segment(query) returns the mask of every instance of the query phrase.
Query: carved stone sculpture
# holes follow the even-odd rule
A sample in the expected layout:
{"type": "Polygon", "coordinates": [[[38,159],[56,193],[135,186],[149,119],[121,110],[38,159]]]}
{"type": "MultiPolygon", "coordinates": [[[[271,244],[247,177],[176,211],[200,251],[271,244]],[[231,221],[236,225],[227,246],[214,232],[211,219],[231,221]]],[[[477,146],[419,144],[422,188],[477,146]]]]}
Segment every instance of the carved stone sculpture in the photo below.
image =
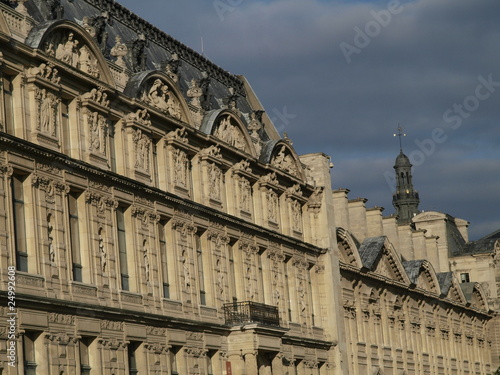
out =
{"type": "Polygon", "coordinates": [[[113,56],[117,58],[116,59],[115,63],[121,67],[125,67],[125,62],[123,58],[128,54],[128,48],[122,41],[120,36],[116,36],[115,40],[115,44],[112,48],[110,53],[112,57],[113,56]]]}

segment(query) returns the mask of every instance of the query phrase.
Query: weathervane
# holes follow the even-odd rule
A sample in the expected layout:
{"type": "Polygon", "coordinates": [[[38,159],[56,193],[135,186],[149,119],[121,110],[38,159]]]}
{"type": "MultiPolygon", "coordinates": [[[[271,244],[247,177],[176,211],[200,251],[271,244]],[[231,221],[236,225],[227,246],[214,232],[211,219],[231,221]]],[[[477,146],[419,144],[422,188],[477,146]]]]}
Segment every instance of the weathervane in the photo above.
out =
{"type": "Polygon", "coordinates": [[[400,151],[402,154],[402,137],[406,136],[406,134],[402,132],[402,127],[398,124],[399,125],[397,130],[399,132],[394,134],[395,138],[397,135],[399,138],[400,147],[400,151]]]}

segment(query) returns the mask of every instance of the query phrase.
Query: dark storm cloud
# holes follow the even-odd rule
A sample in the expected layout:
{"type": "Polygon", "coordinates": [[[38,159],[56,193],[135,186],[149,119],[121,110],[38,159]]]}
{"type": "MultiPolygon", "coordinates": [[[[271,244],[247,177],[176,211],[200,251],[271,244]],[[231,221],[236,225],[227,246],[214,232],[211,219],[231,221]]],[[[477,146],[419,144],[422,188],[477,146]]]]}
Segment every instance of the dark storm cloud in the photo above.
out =
{"type": "Polygon", "coordinates": [[[421,195],[421,208],[447,212],[470,221],[472,237],[481,236],[500,227],[497,213],[500,200],[500,134],[499,117],[500,85],[480,90],[483,99],[472,99],[482,79],[500,83],[500,3],[488,0],[425,0],[396,3],[398,12],[390,15],[390,21],[376,29],[372,23],[387,13],[391,2],[355,2],[299,0],[253,1],[222,0],[228,7],[218,13],[212,1],[190,0],[179,2],[152,0],[128,0],[121,3],[197,51],[201,52],[202,39],[206,56],[227,70],[247,77],[271,117],[285,109],[295,117],[285,124],[278,124],[281,130],[287,131],[299,153],[324,152],[332,156],[336,166],[332,171],[333,186],[350,188],[352,197],[362,196],[369,199],[368,205],[386,206],[386,213],[392,213],[390,189],[383,174],[392,169],[399,145],[392,135],[400,122],[408,135],[403,141],[406,154],[425,155],[416,161],[414,182],[421,195]],[[361,48],[355,44],[356,30],[372,31],[368,44],[361,48]],[[450,115],[457,116],[455,105],[467,105],[470,110],[462,110],[459,126],[450,120],[450,115]],[[442,142],[434,142],[433,150],[425,140],[431,140],[436,128],[442,129],[442,142]],[[344,42],[360,51],[347,56],[340,47],[344,42]],[[448,123],[442,116],[449,110],[448,123]]]}

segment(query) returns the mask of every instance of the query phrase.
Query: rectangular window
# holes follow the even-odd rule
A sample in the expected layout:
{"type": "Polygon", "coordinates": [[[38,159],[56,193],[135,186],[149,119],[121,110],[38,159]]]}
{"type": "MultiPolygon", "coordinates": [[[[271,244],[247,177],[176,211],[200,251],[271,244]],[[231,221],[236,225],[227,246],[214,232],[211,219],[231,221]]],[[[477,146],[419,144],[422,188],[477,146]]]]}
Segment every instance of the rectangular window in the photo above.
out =
{"type": "Polygon", "coordinates": [[[23,354],[24,372],[25,375],[36,375],[36,367],[37,367],[35,351],[35,343],[37,336],[38,336],[36,332],[26,331],[22,337],[23,354]]]}
{"type": "Polygon", "coordinates": [[[171,375],[179,375],[177,363],[177,355],[181,348],[176,346],[172,346],[169,350],[168,355],[169,359],[170,371],[171,375]]]}
{"type": "Polygon", "coordinates": [[[70,140],[69,117],[69,100],[65,99],[64,98],[61,102],[61,114],[62,120],[61,129],[63,141],[62,149],[64,153],[69,154],[70,154],[70,140]]]}
{"type": "Polygon", "coordinates": [[[15,248],[16,252],[16,270],[27,272],[28,270],[28,258],[26,238],[26,230],[24,192],[23,186],[24,178],[23,176],[13,175],[11,181],[11,186],[13,202],[14,235],[15,248]]]}
{"type": "Polygon", "coordinates": [[[237,302],[236,286],[236,282],[235,265],[233,248],[234,244],[232,244],[228,247],[229,255],[228,253],[229,259],[229,283],[230,293],[233,302],[237,302]]]}
{"type": "Polygon", "coordinates": [[[139,342],[130,342],[130,343],[127,348],[128,352],[129,375],[135,375],[139,373],[137,362],[137,352],[139,347],[141,343],[139,342]]]}
{"type": "Polygon", "coordinates": [[[117,232],[118,242],[119,258],[120,264],[121,282],[121,286],[122,290],[128,291],[129,289],[128,261],[127,257],[126,240],[125,215],[125,206],[119,206],[116,210],[117,232]]]}
{"type": "Polygon", "coordinates": [[[78,208],[78,195],[71,191],[68,195],[69,230],[72,260],[72,264],[73,280],[80,282],[82,281],[82,269],[80,247],[80,240],[79,235],[80,231],[79,227],[78,208]]]}
{"type": "Polygon", "coordinates": [[[115,137],[115,131],[113,125],[111,125],[109,129],[109,146],[110,164],[111,170],[112,172],[116,172],[116,158],[115,137]]]}
{"type": "Polygon", "coordinates": [[[168,271],[167,248],[166,237],[165,222],[161,221],[158,224],[158,229],[159,245],[161,261],[162,272],[163,294],[163,298],[170,298],[170,288],[168,271]]]}
{"type": "Polygon", "coordinates": [[[260,252],[255,255],[257,256],[258,276],[258,288],[259,298],[260,302],[265,303],[264,295],[265,296],[264,290],[263,269],[262,262],[262,258],[260,252]]]}
{"type": "Polygon", "coordinates": [[[460,275],[461,283],[466,283],[470,282],[470,280],[469,273],[461,273],[460,275]]]}
{"type": "Polygon", "coordinates": [[[201,236],[199,233],[195,233],[195,248],[197,257],[198,279],[199,286],[200,302],[201,305],[206,305],[206,296],[204,276],[203,263],[203,257],[201,241],[201,236]]]}
{"type": "Polygon", "coordinates": [[[79,351],[80,361],[81,375],[90,375],[91,373],[90,359],[89,352],[89,347],[92,341],[92,338],[86,337],[80,339],[79,344],[79,351]]]}
{"type": "Polygon", "coordinates": [[[8,76],[4,75],[2,78],[3,91],[4,107],[4,116],[3,120],[4,124],[4,131],[10,134],[14,134],[14,115],[13,92],[14,89],[12,76],[8,76]]]}

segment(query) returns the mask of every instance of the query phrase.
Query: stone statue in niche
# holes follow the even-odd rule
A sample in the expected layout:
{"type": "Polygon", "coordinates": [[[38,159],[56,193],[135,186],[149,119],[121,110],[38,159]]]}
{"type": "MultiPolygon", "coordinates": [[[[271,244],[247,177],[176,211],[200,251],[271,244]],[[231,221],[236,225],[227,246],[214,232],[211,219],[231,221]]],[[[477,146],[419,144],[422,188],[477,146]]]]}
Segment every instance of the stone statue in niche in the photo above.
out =
{"type": "Polygon", "coordinates": [[[243,135],[238,127],[232,124],[231,123],[231,118],[228,114],[228,116],[222,119],[214,133],[214,137],[215,136],[223,141],[236,148],[245,151],[246,146],[245,141],[243,135]]]}
{"type": "Polygon", "coordinates": [[[134,134],[133,140],[135,144],[135,155],[136,153],[135,167],[143,170],[149,172],[150,168],[149,166],[150,162],[149,158],[151,145],[151,139],[147,135],[143,134],[141,130],[137,130],[134,134]]]}
{"type": "Polygon", "coordinates": [[[125,62],[123,58],[125,56],[128,54],[128,48],[125,43],[122,43],[122,40],[120,36],[116,36],[115,40],[115,44],[112,48],[110,53],[112,57],[113,56],[117,58],[115,62],[118,66],[123,67],[125,67],[125,62]]]}
{"type": "Polygon", "coordinates": [[[208,167],[209,189],[209,197],[221,201],[221,191],[222,175],[222,171],[217,166],[213,164],[209,164],[208,167]]]}
{"type": "Polygon", "coordinates": [[[294,199],[291,203],[292,221],[292,228],[297,231],[301,231],[302,229],[301,223],[302,221],[302,217],[301,206],[299,202],[295,200],[294,199]]]}
{"type": "Polygon", "coordinates": [[[241,177],[239,181],[240,199],[240,208],[241,210],[249,212],[250,211],[251,195],[251,190],[250,183],[246,178],[242,177],[241,177]]]}
{"type": "Polygon", "coordinates": [[[182,150],[176,149],[173,154],[174,162],[174,184],[182,187],[187,188],[188,180],[189,160],[186,153],[182,150]]]}
{"type": "Polygon", "coordinates": [[[276,167],[285,171],[294,176],[298,176],[297,168],[294,160],[290,154],[286,152],[287,150],[285,146],[283,145],[277,155],[272,159],[271,164],[276,167]]]}
{"type": "Polygon", "coordinates": [[[57,135],[57,106],[60,100],[56,96],[49,92],[45,89],[37,89],[35,93],[36,102],[37,102],[38,115],[37,130],[44,133],[48,134],[54,137],[57,135]]]}
{"type": "Polygon", "coordinates": [[[181,112],[180,105],[177,99],[169,89],[167,85],[159,79],[156,79],[152,85],[149,90],[145,90],[142,96],[142,100],[161,111],[170,115],[175,118],[180,119],[181,117],[181,112]]]}
{"type": "Polygon", "coordinates": [[[268,189],[267,194],[268,216],[268,220],[276,222],[278,221],[278,197],[276,193],[271,189],[268,189]]]}
{"type": "Polygon", "coordinates": [[[88,114],[89,128],[90,137],[89,144],[89,151],[106,155],[106,143],[108,131],[108,126],[106,118],[97,112],[90,112],[90,110],[88,114]]]}

